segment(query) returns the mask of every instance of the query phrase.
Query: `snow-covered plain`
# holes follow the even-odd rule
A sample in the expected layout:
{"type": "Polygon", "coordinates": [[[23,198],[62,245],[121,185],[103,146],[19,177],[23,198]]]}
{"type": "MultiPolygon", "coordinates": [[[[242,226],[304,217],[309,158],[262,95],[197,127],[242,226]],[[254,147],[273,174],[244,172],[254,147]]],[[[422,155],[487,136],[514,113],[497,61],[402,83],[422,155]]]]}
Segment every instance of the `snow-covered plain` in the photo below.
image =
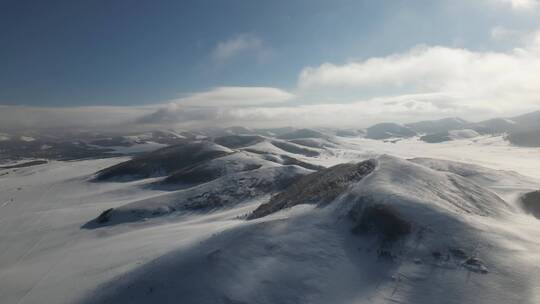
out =
{"type": "MultiPolygon", "coordinates": [[[[438,158],[475,164],[495,169],[514,171],[524,175],[533,177],[540,178],[540,148],[534,148],[516,147],[504,140],[503,136],[493,136],[489,135],[468,139],[457,140],[434,144],[422,142],[417,138],[383,141],[360,138],[339,138],[346,143],[346,148],[341,150],[336,157],[337,163],[343,158],[353,160],[359,156],[366,157],[370,155],[387,154],[393,155],[405,158],[424,157],[438,158]]],[[[332,159],[329,157],[328,162],[333,163],[332,159]]]]}
{"type": "MultiPolygon", "coordinates": [[[[52,161],[47,164],[24,168],[0,170],[0,303],[540,303],[540,221],[520,209],[518,199],[521,194],[540,189],[540,149],[512,147],[499,137],[481,137],[434,144],[423,143],[416,138],[385,142],[360,138],[338,138],[335,147],[319,148],[320,156],[308,156],[283,150],[268,142],[256,143],[250,150],[290,156],[306,162],[326,166],[375,158],[378,165],[370,175],[355,183],[326,206],[300,204],[254,220],[246,220],[245,216],[270,199],[268,195],[260,195],[231,206],[204,212],[188,211],[89,229],[84,226],[108,208],[124,208],[145,202],[151,208],[153,200],[163,205],[164,198],[181,196],[191,190],[170,190],[152,186],[162,178],[156,177],[126,182],[96,182],[92,179],[97,171],[127,160],[125,157],[67,162],[52,161]],[[356,235],[352,233],[351,211],[361,207],[364,201],[378,205],[390,205],[413,226],[408,238],[389,245],[380,241],[376,235],[356,235]],[[468,257],[478,258],[487,271],[466,263],[450,249],[459,249],[468,257]],[[390,252],[390,260],[380,259],[381,251],[390,252]]],[[[208,183],[218,188],[228,180],[226,176],[208,183]]]]}

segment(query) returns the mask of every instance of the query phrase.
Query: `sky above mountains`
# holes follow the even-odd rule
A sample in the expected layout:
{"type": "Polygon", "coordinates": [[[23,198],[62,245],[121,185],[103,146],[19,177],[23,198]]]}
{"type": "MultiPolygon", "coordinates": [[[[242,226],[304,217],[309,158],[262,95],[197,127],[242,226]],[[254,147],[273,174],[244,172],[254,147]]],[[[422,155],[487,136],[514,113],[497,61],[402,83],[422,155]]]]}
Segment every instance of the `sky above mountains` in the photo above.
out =
{"type": "Polygon", "coordinates": [[[0,8],[0,128],[33,128],[68,125],[166,124],[174,125],[237,124],[266,126],[275,125],[322,125],[361,126],[385,120],[405,122],[419,119],[458,116],[473,120],[497,116],[508,116],[538,109],[540,92],[540,2],[536,0],[433,0],[354,1],[350,0],[240,1],[48,1],[2,0],[0,8]]]}

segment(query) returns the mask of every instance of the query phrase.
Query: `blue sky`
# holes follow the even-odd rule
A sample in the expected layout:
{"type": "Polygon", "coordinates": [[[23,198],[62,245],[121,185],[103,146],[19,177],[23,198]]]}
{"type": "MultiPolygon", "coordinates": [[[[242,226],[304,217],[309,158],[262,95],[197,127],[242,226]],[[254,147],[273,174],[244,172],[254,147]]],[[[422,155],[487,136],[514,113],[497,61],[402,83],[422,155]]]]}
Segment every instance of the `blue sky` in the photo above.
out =
{"type": "MultiPolygon", "coordinates": [[[[348,83],[345,79],[352,67],[352,79],[360,79],[369,61],[378,58],[393,62],[385,67],[394,67],[393,57],[414,57],[424,64],[430,63],[426,56],[455,57],[465,69],[478,69],[474,58],[492,53],[513,56],[515,48],[523,48],[530,52],[534,34],[540,27],[540,14],[537,0],[405,0],[355,1],[349,0],[237,1],[200,0],[194,1],[114,1],[106,0],[84,1],[53,1],[0,0],[0,104],[12,106],[57,107],[92,106],[146,106],[168,104],[205,107],[206,97],[214,107],[220,107],[220,100],[245,99],[241,106],[268,104],[272,107],[289,106],[345,104],[365,99],[375,105],[377,98],[401,100],[407,96],[421,94],[441,99],[440,94],[470,95],[460,87],[417,86],[418,79],[431,81],[429,70],[426,75],[416,75],[413,68],[392,72],[402,78],[366,84],[364,80],[348,83]],[[328,74],[346,82],[328,85],[328,74]],[[262,88],[260,99],[253,91],[247,92],[242,88],[262,88]],[[436,47],[442,47],[455,52],[437,51],[436,47]],[[460,49],[470,53],[458,55],[460,49]]],[[[484,66],[498,66],[488,58],[484,66]]],[[[535,108],[529,102],[521,108],[535,108]]],[[[505,68],[519,69],[519,65],[512,65],[505,68]]],[[[485,103],[489,96],[479,96],[485,103]]],[[[381,71],[378,65],[369,68],[381,71]]],[[[504,106],[495,110],[504,112],[504,106]]]]}

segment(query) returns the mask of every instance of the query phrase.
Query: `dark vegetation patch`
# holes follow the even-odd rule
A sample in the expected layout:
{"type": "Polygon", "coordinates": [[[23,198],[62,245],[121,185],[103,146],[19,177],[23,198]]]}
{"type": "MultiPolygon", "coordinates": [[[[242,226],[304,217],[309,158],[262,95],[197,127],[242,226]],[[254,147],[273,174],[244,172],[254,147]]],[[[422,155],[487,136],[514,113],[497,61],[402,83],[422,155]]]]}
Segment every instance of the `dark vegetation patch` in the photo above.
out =
{"type": "Polygon", "coordinates": [[[300,129],[294,131],[283,134],[278,136],[279,137],[277,138],[290,140],[290,139],[311,138],[316,138],[327,139],[329,136],[318,131],[311,129],[300,129]]]}
{"type": "Polygon", "coordinates": [[[166,216],[176,212],[210,212],[218,209],[230,207],[256,197],[281,191],[294,182],[307,171],[291,166],[278,167],[265,168],[249,172],[244,172],[228,175],[222,180],[201,185],[198,187],[186,189],[174,196],[167,197],[166,200],[160,199],[156,200],[151,198],[131,203],[117,208],[105,210],[97,217],[82,225],[81,229],[91,229],[131,222],[136,222],[158,217],[166,216]]]}
{"type": "Polygon", "coordinates": [[[380,140],[385,139],[397,137],[398,138],[404,138],[416,136],[417,134],[416,132],[405,126],[393,123],[380,123],[369,127],[366,131],[366,137],[372,139],[376,139],[380,140]]]}
{"type": "Polygon", "coordinates": [[[0,141],[0,161],[5,160],[19,160],[31,158],[37,158],[55,160],[68,161],[82,159],[115,157],[121,154],[113,153],[113,149],[92,146],[80,141],[58,141],[37,139],[33,141],[26,141],[15,139],[0,141]]]}
{"type": "Polygon", "coordinates": [[[267,203],[260,206],[248,216],[248,219],[260,218],[286,208],[301,204],[314,204],[323,205],[329,203],[345,191],[349,185],[359,181],[373,171],[376,166],[376,161],[371,160],[366,161],[354,164],[350,163],[346,164],[341,164],[304,176],[290,186],[283,192],[276,195],[267,203]]]}
{"type": "Polygon", "coordinates": [[[421,140],[428,143],[439,143],[453,140],[450,138],[450,134],[447,132],[443,132],[441,133],[436,133],[424,135],[425,136],[420,137],[420,141],[421,140]]]}
{"type": "Polygon", "coordinates": [[[289,142],[299,145],[307,147],[314,148],[322,149],[328,147],[333,148],[331,147],[335,147],[335,145],[326,140],[320,139],[307,138],[303,138],[301,139],[297,139],[289,140],[289,142]]]}
{"type": "Polygon", "coordinates": [[[108,147],[120,146],[124,147],[128,147],[134,144],[122,136],[116,136],[118,137],[107,138],[97,139],[90,142],[90,144],[99,146],[108,147]]]}
{"type": "Polygon", "coordinates": [[[472,129],[481,134],[500,134],[510,132],[516,128],[515,123],[503,118],[496,118],[477,123],[473,123],[469,125],[464,126],[463,128],[472,129]]]}
{"type": "Polygon", "coordinates": [[[459,248],[449,248],[449,251],[451,255],[455,258],[460,259],[466,259],[468,258],[468,254],[463,249],[459,248]]]}
{"type": "Polygon", "coordinates": [[[421,133],[443,133],[451,130],[455,130],[462,129],[466,125],[470,123],[460,118],[454,117],[456,118],[445,118],[437,120],[433,120],[423,121],[412,123],[407,124],[404,126],[408,127],[416,132],[421,133]]]}
{"type": "Polygon", "coordinates": [[[484,262],[480,259],[476,257],[469,257],[462,265],[470,271],[479,273],[484,274],[488,273],[488,270],[484,262]]]}
{"type": "Polygon", "coordinates": [[[317,165],[302,161],[292,157],[285,155],[280,155],[281,159],[283,160],[282,163],[284,165],[296,165],[310,170],[314,170],[317,171],[325,169],[325,167],[317,165]]]}
{"type": "Polygon", "coordinates": [[[104,211],[96,218],[96,222],[102,224],[108,222],[110,219],[111,213],[113,212],[114,208],[110,208],[104,211]]]}
{"type": "Polygon", "coordinates": [[[109,208],[100,213],[99,216],[87,222],[80,227],[83,229],[95,229],[101,227],[108,226],[115,223],[111,223],[111,219],[112,219],[117,209],[113,208],[109,208]]]}
{"type": "Polygon", "coordinates": [[[335,133],[336,136],[345,137],[356,137],[365,135],[365,132],[366,131],[358,129],[360,130],[337,130],[335,133]]]}
{"type": "Polygon", "coordinates": [[[27,167],[39,165],[46,164],[49,162],[45,160],[33,160],[35,161],[31,161],[13,165],[5,166],[0,166],[0,169],[10,169],[27,167]]]}
{"type": "Polygon", "coordinates": [[[219,137],[214,139],[214,142],[220,145],[230,148],[240,148],[250,146],[265,140],[265,138],[261,136],[255,135],[231,135],[219,137]]]}
{"type": "Polygon", "coordinates": [[[181,204],[175,206],[176,209],[189,210],[193,211],[202,210],[211,210],[224,207],[231,206],[243,200],[253,198],[263,194],[273,193],[284,189],[299,178],[302,172],[292,167],[280,167],[278,168],[272,168],[260,169],[261,172],[243,172],[230,176],[224,184],[218,184],[219,187],[207,187],[202,192],[198,189],[193,191],[193,195],[189,195],[183,200],[181,204]],[[273,174],[273,178],[267,178],[268,174],[273,174]]]}
{"type": "MultiPolygon", "coordinates": [[[[168,176],[162,183],[165,184],[174,184],[178,183],[187,184],[196,184],[208,182],[223,176],[226,174],[225,170],[222,170],[222,168],[216,167],[210,167],[202,165],[198,166],[191,166],[180,170],[168,176]]],[[[252,170],[258,169],[263,165],[257,164],[244,164],[237,172],[251,171],[252,170]]]]}
{"type": "Polygon", "coordinates": [[[290,153],[294,154],[298,154],[310,157],[315,157],[320,155],[321,154],[317,151],[299,146],[295,144],[285,142],[277,141],[273,141],[270,143],[278,148],[290,153]]]}
{"type": "Polygon", "coordinates": [[[204,142],[188,143],[167,147],[148,153],[138,156],[130,160],[99,171],[96,177],[97,181],[116,179],[131,179],[146,178],[154,176],[163,176],[200,162],[205,161],[227,155],[231,153],[212,143],[204,142]]]}
{"type": "Polygon", "coordinates": [[[262,155],[269,155],[269,153],[265,151],[258,150],[256,149],[247,148],[242,150],[250,153],[252,153],[262,155]]]}
{"type": "Polygon", "coordinates": [[[172,132],[162,131],[150,131],[150,137],[146,140],[149,140],[161,144],[174,145],[187,142],[187,139],[195,139],[196,134],[189,132],[179,132],[182,134],[177,134],[172,132]]]}
{"type": "Polygon", "coordinates": [[[325,167],[303,161],[287,155],[264,154],[262,154],[262,156],[265,160],[284,165],[294,165],[305,168],[306,169],[313,170],[317,171],[325,169],[325,167]]]}
{"type": "Polygon", "coordinates": [[[535,191],[524,194],[521,198],[521,203],[523,208],[527,213],[531,214],[538,219],[540,219],[540,190],[536,191],[535,191]]]}
{"type": "Polygon", "coordinates": [[[396,209],[391,206],[379,204],[365,206],[361,203],[357,208],[353,208],[348,214],[355,223],[352,232],[359,235],[366,234],[375,234],[380,237],[383,242],[393,242],[410,234],[412,227],[411,223],[404,219],[402,217],[396,209]]]}
{"type": "Polygon", "coordinates": [[[509,142],[513,144],[518,146],[529,147],[540,147],[540,130],[533,130],[535,131],[518,132],[514,132],[509,134],[506,138],[509,142]]]}

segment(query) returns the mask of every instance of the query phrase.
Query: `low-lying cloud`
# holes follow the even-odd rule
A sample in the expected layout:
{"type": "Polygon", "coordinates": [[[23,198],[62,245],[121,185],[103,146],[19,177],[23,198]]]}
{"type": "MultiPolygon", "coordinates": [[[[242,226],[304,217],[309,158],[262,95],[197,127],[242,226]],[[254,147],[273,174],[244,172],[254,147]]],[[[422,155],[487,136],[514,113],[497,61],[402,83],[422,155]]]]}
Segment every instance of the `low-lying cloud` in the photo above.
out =
{"type": "Polygon", "coordinates": [[[179,106],[210,107],[248,106],[274,103],[281,103],[292,99],[295,95],[280,89],[269,87],[218,87],[208,91],[195,93],[178,99],[173,102],[179,106]]]}
{"type": "Polygon", "coordinates": [[[364,127],[380,121],[408,122],[418,120],[457,116],[473,121],[498,116],[509,116],[538,109],[540,105],[540,34],[511,32],[499,28],[494,35],[499,39],[506,39],[512,35],[519,35],[519,46],[507,52],[483,52],[460,48],[421,45],[412,48],[407,52],[338,64],[329,62],[300,70],[296,88],[289,91],[272,87],[219,87],[183,96],[160,105],[141,107],[30,108],[26,107],[3,107],[0,112],[0,127],[24,126],[28,128],[67,125],[96,126],[102,127],[115,125],[152,127],[167,126],[191,128],[205,126],[245,125],[250,126],[337,126],[364,127]]]}
{"type": "Polygon", "coordinates": [[[520,45],[508,52],[481,52],[441,46],[417,46],[406,52],[383,57],[375,57],[343,64],[325,63],[318,66],[304,68],[299,74],[297,87],[293,94],[274,88],[218,88],[205,92],[191,95],[177,101],[162,114],[175,112],[185,122],[195,115],[219,123],[259,125],[317,125],[364,126],[378,121],[389,120],[403,122],[424,119],[458,116],[473,120],[499,116],[508,116],[536,109],[540,106],[540,35],[535,32],[521,35],[520,45]],[[187,115],[192,107],[208,107],[201,116],[200,109],[187,115]],[[269,106],[272,99],[275,103],[269,106]]]}
{"type": "Polygon", "coordinates": [[[64,129],[75,128],[95,129],[108,128],[113,128],[120,129],[133,127],[133,121],[138,117],[148,115],[156,111],[156,107],[141,106],[137,107],[97,106],[81,107],[41,107],[19,106],[0,106],[0,130],[37,130],[45,128],[60,128],[64,129]]]}

